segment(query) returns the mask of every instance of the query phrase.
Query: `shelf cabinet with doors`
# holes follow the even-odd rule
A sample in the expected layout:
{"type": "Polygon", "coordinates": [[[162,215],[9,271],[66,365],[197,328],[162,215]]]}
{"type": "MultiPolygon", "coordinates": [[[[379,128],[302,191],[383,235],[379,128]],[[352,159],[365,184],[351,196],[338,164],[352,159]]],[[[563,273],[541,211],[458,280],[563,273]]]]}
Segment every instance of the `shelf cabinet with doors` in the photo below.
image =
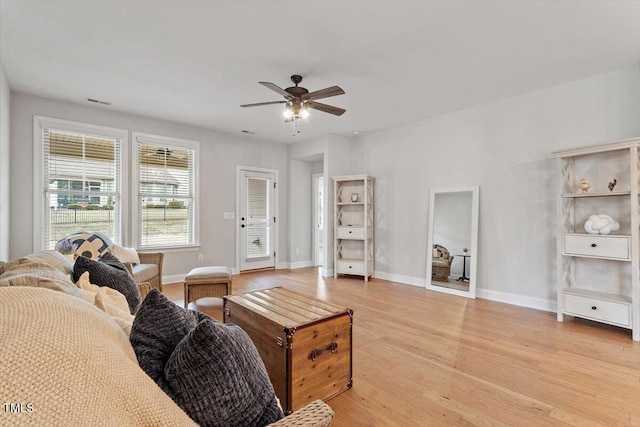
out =
{"type": "Polygon", "coordinates": [[[557,320],[563,322],[565,314],[613,325],[631,330],[633,340],[640,341],[640,250],[639,246],[640,212],[640,159],[639,155],[640,139],[636,138],[608,144],[566,150],[553,153],[557,163],[559,182],[558,200],[557,263],[557,320]]]}
{"type": "Polygon", "coordinates": [[[363,276],[366,282],[373,275],[374,257],[373,220],[374,216],[373,201],[373,177],[366,175],[334,176],[334,276],[345,274],[363,276]]]}

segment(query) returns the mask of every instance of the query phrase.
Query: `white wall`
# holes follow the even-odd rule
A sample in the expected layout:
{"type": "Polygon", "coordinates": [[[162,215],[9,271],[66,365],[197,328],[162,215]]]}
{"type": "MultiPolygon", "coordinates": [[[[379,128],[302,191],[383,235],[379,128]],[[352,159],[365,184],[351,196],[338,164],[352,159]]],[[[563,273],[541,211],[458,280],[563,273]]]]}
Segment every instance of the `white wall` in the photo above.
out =
{"type": "Polygon", "coordinates": [[[10,97],[10,89],[7,76],[1,60],[0,61],[0,260],[7,261],[10,257],[10,213],[9,209],[10,203],[10,97]]]}
{"type": "MultiPolygon", "coordinates": [[[[185,273],[197,265],[220,265],[235,266],[235,220],[223,219],[223,213],[236,210],[235,168],[238,164],[279,170],[280,183],[288,183],[287,147],[239,135],[235,135],[194,128],[174,123],[110,111],[106,108],[92,107],[48,99],[14,92],[11,98],[11,163],[20,167],[11,168],[11,237],[10,256],[15,257],[33,252],[32,239],[33,145],[33,115],[39,115],[184,139],[199,141],[201,149],[200,168],[200,234],[201,248],[196,250],[165,253],[164,276],[176,276],[185,273]],[[198,253],[204,254],[204,261],[198,262],[198,253]]],[[[288,200],[286,186],[281,184],[279,198],[279,250],[281,254],[287,254],[288,238],[288,200]]]]}
{"type": "MultiPolygon", "coordinates": [[[[289,146],[289,159],[311,159],[322,156],[323,173],[325,178],[325,208],[324,213],[325,235],[326,261],[322,271],[325,276],[333,274],[333,185],[332,176],[351,174],[353,170],[351,158],[351,141],[343,136],[329,134],[324,136],[289,146]]],[[[304,202],[292,200],[291,212],[297,212],[298,203],[312,203],[310,198],[304,202]]],[[[306,230],[291,228],[291,233],[306,232],[306,230]]],[[[312,164],[309,174],[314,170],[312,164]]]]}
{"type": "Polygon", "coordinates": [[[573,147],[615,141],[640,135],[640,66],[635,66],[467,110],[440,116],[370,134],[362,134],[352,142],[352,173],[367,173],[375,177],[375,228],[376,276],[416,284],[425,283],[429,188],[480,185],[479,236],[477,282],[479,296],[546,309],[555,309],[555,274],[556,186],[554,161],[549,157],[552,151],[573,147]]]}
{"type": "Polygon", "coordinates": [[[290,232],[289,256],[291,268],[306,267],[311,266],[313,254],[312,249],[312,168],[313,163],[299,160],[290,160],[290,191],[289,195],[290,205],[290,220],[289,224],[290,232]]]}
{"type": "MultiPolygon", "coordinates": [[[[291,221],[289,229],[290,243],[290,256],[293,261],[292,267],[302,266],[306,264],[313,265],[313,250],[311,246],[313,241],[312,209],[313,203],[313,193],[311,185],[297,185],[296,181],[312,182],[311,175],[317,171],[317,167],[326,163],[328,152],[328,135],[289,145],[289,161],[291,173],[291,192],[289,198],[291,203],[289,210],[291,221]],[[304,260],[301,254],[296,256],[295,251],[296,246],[309,255],[304,260]],[[302,249],[303,242],[307,243],[307,248],[302,249]],[[311,237],[308,243],[305,236],[311,237]],[[308,208],[310,213],[306,214],[308,208]]],[[[329,272],[325,263],[321,275],[327,276],[329,272]]],[[[325,193],[325,206],[328,198],[325,193]]]]}

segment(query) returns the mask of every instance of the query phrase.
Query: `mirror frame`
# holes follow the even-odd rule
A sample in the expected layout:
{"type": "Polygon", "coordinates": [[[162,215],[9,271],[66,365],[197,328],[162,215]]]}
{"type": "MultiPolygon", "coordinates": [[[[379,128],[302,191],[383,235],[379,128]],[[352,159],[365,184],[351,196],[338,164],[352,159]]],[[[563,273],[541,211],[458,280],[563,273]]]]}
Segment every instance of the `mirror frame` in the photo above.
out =
{"type": "Polygon", "coordinates": [[[479,186],[470,186],[466,187],[444,188],[430,190],[429,214],[428,239],[426,285],[426,289],[465,297],[470,298],[476,298],[477,262],[478,232],[479,200],[479,186]],[[469,259],[469,290],[465,291],[441,286],[432,285],[433,236],[434,228],[434,206],[436,194],[458,193],[461,192],[470,192],[472,195],[471,220],[471,233],[469,247],[469,253],[473,255],[469,259]]]}

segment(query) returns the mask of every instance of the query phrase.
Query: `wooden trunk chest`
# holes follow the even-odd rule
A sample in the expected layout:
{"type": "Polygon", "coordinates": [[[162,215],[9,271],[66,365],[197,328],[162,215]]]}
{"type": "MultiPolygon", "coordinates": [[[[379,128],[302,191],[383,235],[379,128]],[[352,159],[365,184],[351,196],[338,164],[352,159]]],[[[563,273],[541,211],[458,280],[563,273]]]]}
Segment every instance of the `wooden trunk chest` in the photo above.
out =
{"type": "Polygon", "coordinates": [[[276,393],[286,414],[294,411],[317,399],[327,400],[352,387],[352,327],[353,311],[289,289],[278,287],[224,297],[224,323],[236,323],[247,332],[255,344],[268,372],[276,393]]]}

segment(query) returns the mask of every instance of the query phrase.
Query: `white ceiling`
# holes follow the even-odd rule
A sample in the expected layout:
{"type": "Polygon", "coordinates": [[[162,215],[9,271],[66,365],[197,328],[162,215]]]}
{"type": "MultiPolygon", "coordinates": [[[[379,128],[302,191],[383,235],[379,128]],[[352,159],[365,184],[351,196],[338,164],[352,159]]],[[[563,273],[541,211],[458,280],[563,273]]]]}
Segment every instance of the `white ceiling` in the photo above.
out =
{"type": "Polygon", "coordinates": [[[0,53],[12,90],[89,105],[87,97],[113,102],[107,109],[137,114],[238,134],[244,129],[255,132],[259,139],[289,143],[331,133],[350,135],[356,130],[364,133],[479,105],[640,63],[640,1],[300,1],[216,1],[0,1],[0,53]],[[292,137],[292,124],[282,123],[282,105],[275,105],[243,109],[240,104],[283,99],[257,82],[266,81],[288,88],[290,74],[301,74],[304,78],[302,85],[311,91],[339,84],[347,94],[320,101],[348,109],[340,118],[317,111],[303,124],[300,135],[292,137]]]}

